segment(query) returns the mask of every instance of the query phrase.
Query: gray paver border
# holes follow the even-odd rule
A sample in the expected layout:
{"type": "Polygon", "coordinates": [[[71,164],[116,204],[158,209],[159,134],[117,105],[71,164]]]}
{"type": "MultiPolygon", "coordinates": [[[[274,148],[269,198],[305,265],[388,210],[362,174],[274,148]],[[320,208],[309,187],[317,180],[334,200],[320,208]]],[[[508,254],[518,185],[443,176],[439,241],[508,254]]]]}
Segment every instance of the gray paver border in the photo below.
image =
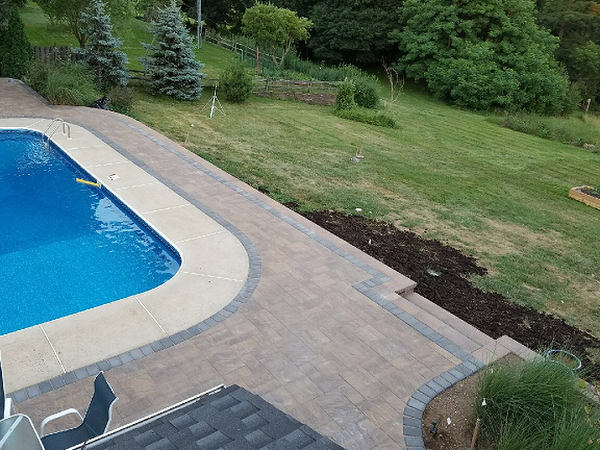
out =
{"type": "MultiPolygon", "coordinates": [[[[125,353],[20,390],[11,394],[17,403],[58,388],[75,381],[95,375],[101,371],[138,359],[191,338],[216,325],[231,315],[249,299],[258,284],[262,272],[260,255],[250,239],[236,227],[209,209],[150,167],[104,135],[77,121],[69,121],[87,130],[119,152],[222,225],[238,238],[248,252],[250,267],[247,281],[242,289],[230,304],[206,320],[181,332],[125,353]]],[[[412,315],[388,300],[373,289],[391,280],[391,278],[317,234],[291,217],[277,210],[255,196],[222,177],[217,173],[155,136],[132,123],[130,119],[122,118],[115,114],[114,119],[147,138],[221,184],[255,204],[275,217],[283,221],[373,277],[355,285],[352,287],[427,338],[462,361],[461,365],[471,360],[477,361],[470,354],[412,315]]],[[[29,92],[33,92],[36,97],[41,97],[27,85],[18,81],[29,92]]],[[[1,117],[18,117],[39,118],[43,117],[10,115],[1,117]]],[[[45,104],[54,107],[42,98],[45,104]]]]}
{"type": "Polygon", "coordinates": [[[455,367],[433,378],[424,384],[415,391],[406,404],[403,415],[403,432],[406,448],[406,450],[426,450],[423,438],[422,420],[424,411],[430,402],[437,396],[457,383],[474,374],[486,365],[472,356],[455,367]]]}

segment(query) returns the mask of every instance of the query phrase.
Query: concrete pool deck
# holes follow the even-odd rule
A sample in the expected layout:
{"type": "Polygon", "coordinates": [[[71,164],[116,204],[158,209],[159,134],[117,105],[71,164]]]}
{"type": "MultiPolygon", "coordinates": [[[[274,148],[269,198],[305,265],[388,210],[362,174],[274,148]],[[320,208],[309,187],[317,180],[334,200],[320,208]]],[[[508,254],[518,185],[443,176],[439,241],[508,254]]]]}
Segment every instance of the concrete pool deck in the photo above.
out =
{"type": "Polygon", "coordinates": [[[82,127],[70,124],[70,136],[62,133],[60,123],[52,124],[50,120],[22,119],[0,119],[0,129],[20,129],[41,131],[58,129],[51,139],[71,158],[156,231],[177,250],[182,260],[180,269],[171,279],[151,290],[58,319],[0,336],[0,347],[8,354],[16,355],[5,373],[12,379],[7,389],[16,391],[116,356],[175,334],[203,321],[227,306],[244,286],[249,270],[249,259],[245,248],[233,234],[162,183],[82,127]]]}
{"type": "MultiPolygon", "coordinates": [[[[421,406],[412,396],[420,386],[457,366],[494,359],[511,350],[523,353],[528,350],[506,337],[494,340],[415,293],[415,283],[190,152],[179,145],[133,119],[105,111],[72,107],[49,107],[23,85],[0,78],[0,103],[4,117],[59,117],[83,127],[192,204],[199,205],[237,229],[253,243],[257,253],[249,258],[260,263],[261,271],[256,277],[257,285],[237,311],[179,343],[172,342],[136,360],[117,360],[105,374],[120,398],[115,407],[114,427],[125,424],[221,383],[238,384],[268,400],[286,412],[349,449],[373,450],[421,448],[417,438],[405,432],[405,423],[421,406]]],[[[39,385],[15,392],[18,410],[30,415],[36,424],[44,417],[67,407],[86,408],[93,383],[82,371],[80,378],[39,385]]],[[[0,345],[8,373],[13,356],[0,345]]],[[[91,365],[89,375],[100,367],[91,365]]],[[[57,426],[73,424],[65,421],[57,426]]]]}

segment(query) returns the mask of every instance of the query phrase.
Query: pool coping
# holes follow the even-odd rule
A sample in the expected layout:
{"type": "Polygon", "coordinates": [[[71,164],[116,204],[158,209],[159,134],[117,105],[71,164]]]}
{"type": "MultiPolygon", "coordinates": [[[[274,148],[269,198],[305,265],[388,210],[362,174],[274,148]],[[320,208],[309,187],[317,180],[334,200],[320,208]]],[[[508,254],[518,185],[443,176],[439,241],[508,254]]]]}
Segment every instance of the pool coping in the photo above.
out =
{"type": "MultiPolygon", "coordinates": [[[[166,336],[126,351],[118,350],[117,354],[80,368],[66,370],[45,331],[42,325],[54,322],[47,322],[24,329],[28,330],[38,327],[42,330],[63,372],[62,374],[50,378],[46,376],[39,382],[16,390],[11,394],[15,402],[20,402],[37,396],[84,378],[92,376],[103,370],[107,370],[180,343],[221,322],[232,314],[249,299],[257,285],[261,275],[261,262],[259,253],[249,238],[234,226],[194,199],[185,197],[180,191],[175,193],[181,197],[192,207],[197,209],[239,241],[247,257],[247,272],[237,292],[231,299],[227,298],[222,307],[213,314],[202,317],[200,322],[173,333],[164,333],[166,336]]],[[[178,251],[182,261],[179,271],[168,281],[148,291],[118,300],[55,320],[67,320],[71,317],[81,315],[100,307],[113,305],[149,292],[160,291],[161,287],[171,286],[183,267],[186,256],[176,244],[168,237],[169,233],[163,228],[159,231],[148,217],[119,196],[119,192],[102,183],[112,197],[123,203],[137,218],[178,251]]],[[[70,121],[70,125],[75,125],[99,139],[113,151],[128,159],[130,163],[136,166],[155,179],[166,188],[173,191],[171,187],[166,185],[163,180],[157,178],[105,140],[85,127],[70,121]]],[[[23,129],[39,131],[34,128],[6,123],[16,119],[35,120],[39,118],[25,117],[14,117],[12,118],[2,118],[0,129],[23,129]]],[[[54,142],[61,150],[76,166],[96,177],[92,170],[77,159],[60,143],[53,139],[54,142]]],[[[164,330],[140,301],[140,304],[164,332],[164,330]]],[[[43,118],[42,124],[46,124],[53,119],[43,118]]],[[[13,333],[4,334],[14,339],[13,333]]],[[[50,367],[46,372],[57,372],[50,367]]],[[[203,292],[202,298],[209,297],[203,292]]]]}

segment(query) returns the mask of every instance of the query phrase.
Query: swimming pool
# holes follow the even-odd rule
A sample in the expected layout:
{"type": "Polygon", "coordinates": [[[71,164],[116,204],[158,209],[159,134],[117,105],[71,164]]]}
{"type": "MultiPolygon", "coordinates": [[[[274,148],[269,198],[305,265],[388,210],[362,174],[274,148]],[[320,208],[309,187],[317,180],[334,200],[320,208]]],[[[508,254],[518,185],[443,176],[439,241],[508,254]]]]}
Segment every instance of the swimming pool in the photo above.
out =
{"type": "Polygon", "coordinates": [[[106,189],[78,183],[75,178],[95,180],[53,143],[45,150],[38,132],[19,130],[0,130],[0,335],[69,315],[155,288],[168,280],[179,270],[181,260],[177,252],[106,189]]]}

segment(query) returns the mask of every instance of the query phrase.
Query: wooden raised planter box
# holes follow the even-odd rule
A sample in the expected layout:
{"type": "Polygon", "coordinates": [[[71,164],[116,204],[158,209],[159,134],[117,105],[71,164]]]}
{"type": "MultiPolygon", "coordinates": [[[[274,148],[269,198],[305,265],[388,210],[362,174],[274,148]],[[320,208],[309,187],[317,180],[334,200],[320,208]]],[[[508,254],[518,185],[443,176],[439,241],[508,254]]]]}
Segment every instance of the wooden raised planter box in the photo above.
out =
{"type": "Polygon", "coordinates": [[[569,190],[569,197],[584,203],[597,209],[600,210],[600,198],[599,198],[581,191],[584,190],[594,190],[594,188],[587,186],[582,186],[578,187],[574,187],[569,190]]]}

